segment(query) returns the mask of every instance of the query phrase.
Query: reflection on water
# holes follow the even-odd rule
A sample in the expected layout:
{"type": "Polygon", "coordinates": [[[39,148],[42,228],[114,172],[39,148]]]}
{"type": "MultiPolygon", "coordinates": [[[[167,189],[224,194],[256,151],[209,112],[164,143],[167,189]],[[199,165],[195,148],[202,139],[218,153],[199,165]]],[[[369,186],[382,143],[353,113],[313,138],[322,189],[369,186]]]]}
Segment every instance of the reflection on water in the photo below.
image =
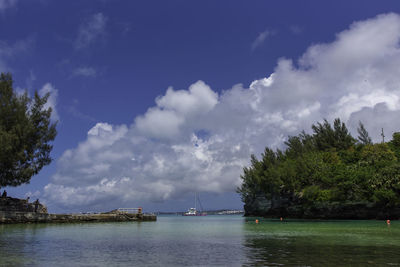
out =
{"type": "Polygon", "coordinates": [[[400,256],[398,252],[400,247],[400,238],[398,229],[388,228],[383,222],[371,221],[291,221],[285,222],[264,220],[260,224],[248,223],[246,227],[247,232],[244,243],[247,261],[247,265],[274,266],[278,265],[291,266],[366,266],[400,265],[400,256]]]}
{"type": "Polygon", "coordinates": [[[13,266],[116,266],[213,266],[217,265],[232,266],[325,266],[394,265],[400,262],[400,234],[395,221],[389,229],[382,221],[336,221],[326,222],[261,220],[259,224],[255,224],[253,219],[245,219],[239,216],[212,216],[200,217],[160,216],[157,222],[128,223],[56,224],[0,225],[0,265],[13,266]]]}
{"type": "Polygon", "coordinates": [[[0,264],[15,265],[24,265],[69,266],[73,265],[90,266],[164,266],[223,265],[231,263],[232,266],[239,266],[243,256],[242,249],[242,218],[236,217],[209,216],[200,218],[179,216],[181,217],[159,217],[158,222],[128,223],[56,224],[42,224],[32,228],[33,225],[5,225],[0,228],[0,264]]]}
{"type": "Polygon", "coordinates": [[[398,264],[400,260],[397,247],[355,246],[331,244],[317,245],[310,244],[306,237],[300,237],[298,238],[279,239],[261,238],[248,238],[245,243],[247,255],[246,256],[250,265],[260,264],[268,266],[279,264],[293,266],[340,266],[349,265],[362,266],[370,264],[375,264],[379,266],[391,264],[398,264]]]}

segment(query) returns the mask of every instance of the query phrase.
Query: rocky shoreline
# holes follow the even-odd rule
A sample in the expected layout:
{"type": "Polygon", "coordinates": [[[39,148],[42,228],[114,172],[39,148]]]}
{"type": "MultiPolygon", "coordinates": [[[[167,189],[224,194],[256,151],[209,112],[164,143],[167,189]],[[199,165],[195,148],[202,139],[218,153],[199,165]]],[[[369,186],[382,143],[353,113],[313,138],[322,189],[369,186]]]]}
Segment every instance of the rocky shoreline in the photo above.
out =
{"type": "Polygon", "coordinates": [[[277,198],[272,201],[263,196],[259,195],[248,201],[247,201],[244,207],[246,217],[257,217],[280,218],[280,217],[298,219],[354,219],[356,220],[381,219],[385,220],[390,219],[400,219],[400,207],[393,207],[389,208],[380,206],[372,202],[326,202],[304,203],[298,199],[287,197],[277,198]]]}
{"type": "Polygon", "coordinates": [[[153,214],[145,214],[141,212],[135,213],[129,213],[116,210],[110,212],[89,214],[49,214],[46,207],[37,200],[33,203],[29,203],[29,200],[7,197],[0,197],[0,224],[25,223],[69,223],[92,222],[116,222],[139,221],[157,221],[157,216],[153,214]]]}

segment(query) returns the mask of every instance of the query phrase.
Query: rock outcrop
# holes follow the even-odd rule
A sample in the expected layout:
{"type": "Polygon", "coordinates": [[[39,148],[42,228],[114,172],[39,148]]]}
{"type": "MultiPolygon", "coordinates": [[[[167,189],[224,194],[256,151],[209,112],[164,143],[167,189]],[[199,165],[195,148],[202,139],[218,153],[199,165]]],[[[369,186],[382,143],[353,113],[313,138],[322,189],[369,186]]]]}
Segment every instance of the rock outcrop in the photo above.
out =
{"type": "Polygon", "coordinates": [[[157,217],[153,214],[143,214],[141,211],[137,213],[128,213],[115,210],[110,212],[102,213],[78,214],[49,214],[46,207],[37,200],[31,203],[26,199],[22,199],[7,197],[0,197],[0,224],[3,223],[65,223],[88,222],[116,222],[139,221],[156,221],[157,217]]]}
{"type": "Polygon", "coordinates": [[[0,211],[7,212],[28,212],[43,213],[48,214],[46,206],[42,204],[37,200],[33,202],[29,202],[29,199],[21,199],[9,197],[0,197],[0,211]]]}
{"type": "Polygon", "coordinates": [[[287,218],[312,219],[400,219],[400,207],[389,207],[381,206],[373,202],[326,202],[304,203],[300,199],[288,196],[276,198],[272,200],[268,200],[265,196],[259,195],[250,200],[247,200],[244,206],[245,216],[275,217],[276,218],[282,217],[287,218]]]}

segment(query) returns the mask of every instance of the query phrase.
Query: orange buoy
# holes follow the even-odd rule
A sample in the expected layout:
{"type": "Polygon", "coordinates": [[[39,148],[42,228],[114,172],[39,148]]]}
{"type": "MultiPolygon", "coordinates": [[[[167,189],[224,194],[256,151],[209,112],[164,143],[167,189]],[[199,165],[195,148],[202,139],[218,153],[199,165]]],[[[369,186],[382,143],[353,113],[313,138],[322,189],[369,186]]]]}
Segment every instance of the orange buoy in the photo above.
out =
{"type": "Polygon", "coordinates": [[[258,224],[259,222],[258,218],[257,220],[256,218],[255,223],[258,224]]]}
{"type": "Polygon", "coordinates": [[[390,226],[390,222],[391,223],[389,219],[386,221],[388,226],[389,224],[390,226]]]}

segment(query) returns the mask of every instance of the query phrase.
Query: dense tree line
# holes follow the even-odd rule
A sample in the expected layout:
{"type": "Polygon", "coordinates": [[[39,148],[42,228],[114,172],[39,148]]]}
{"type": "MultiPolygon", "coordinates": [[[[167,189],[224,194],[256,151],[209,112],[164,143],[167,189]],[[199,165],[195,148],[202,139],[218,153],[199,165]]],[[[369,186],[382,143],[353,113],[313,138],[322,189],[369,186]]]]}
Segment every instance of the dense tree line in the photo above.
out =
{"type": "Polygon", "coordinates": [[[314,205],[318,203],[333,203],[356,202],[373,203],[373,205],[389,208],[400,204],[400,133],[394,133],[392,141],[373,144],[366,130],[360,121],[357,140],[350,134],[345,124],[339,119],[335,119],[332,126],[326,119],[323,123],[318,123],[312,126],[312,135],[303,132],[296,136],[290,136],[285,143],[287,148],[283,151],[279,150],[275,151],[267,147],[259,160],[252,154],[250,167],[244,167],[242,176],[243,184],[237,189],[244,203],[249,203],[257,197],[261,195],[272,201],[282,198],[296,199],[297,203],[304,205],[314,205]]]}

